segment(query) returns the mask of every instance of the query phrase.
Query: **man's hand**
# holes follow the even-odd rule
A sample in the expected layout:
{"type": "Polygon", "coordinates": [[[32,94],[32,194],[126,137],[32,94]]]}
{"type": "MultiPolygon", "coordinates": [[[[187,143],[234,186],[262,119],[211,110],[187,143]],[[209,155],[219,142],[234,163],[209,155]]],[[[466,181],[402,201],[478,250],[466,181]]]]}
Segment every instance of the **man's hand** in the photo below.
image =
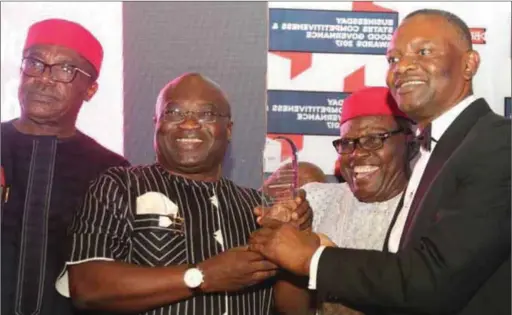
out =
{"type": "Polygon", "coordinates": [[[314,253],[320,245],[320,240],[318,236],[311,232],[298,230],[296,227],[289,223],[283,223],[275,220],[265,219],[265,223],[263,228],[253,233],[250,238],[249,247],[250,250],[260,253],[268,259],[283,268],[298,275],[305,276],[309,275],[309,269],[310,261],[314,253]]]}
{"type": "Polygon", "coordinates": [[[249,251],[247,247],[240,247],[231,249],[198,264],[198,268],[201,269],[204,275],[204,281],[201,287],[202,291],[207,292],[217,292],[236,291],[241,289],[258,283],[275,275],[278,267],[264,258],[261,254],[249,251]]]}
{"type": "Polygon", "coordinates": [[[257,221],[261,226],[265,222],[264,218],[268,217],[285,223],[289,222],[303,230],[311,231],[311,229],[313,218],[313,212],[306,198],[306,192],[302,189],[298,191],[297,197],[293,200],[276,204],[269,208],[256,207],[253,212],[257,217],[257,221]]]}

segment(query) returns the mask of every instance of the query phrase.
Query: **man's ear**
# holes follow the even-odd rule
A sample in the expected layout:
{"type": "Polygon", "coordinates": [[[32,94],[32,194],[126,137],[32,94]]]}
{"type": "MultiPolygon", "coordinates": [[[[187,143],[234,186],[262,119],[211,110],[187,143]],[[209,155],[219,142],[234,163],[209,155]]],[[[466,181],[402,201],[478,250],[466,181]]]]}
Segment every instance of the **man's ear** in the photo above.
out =
{"type": "Polygon", "coordinates": [[[227,126],[227,138],[228,142],[231,142],[232,137],[232,133],[233,121],[230,121],[227,126]]]}
{"type": "Polygon", "coordinates": [[[96,81],[90,85],[86,92],[86,94],[84,100],[88,102],[89,102],[96,93],[98,89],[98,84],[96,81]]]}
{"type": "Polygon", "coordinates": [[[476,74],[478,70],[480,63],[480,56],[478,52],[474,50],[473,50],[466,52],[465,65],[463,75],[463,77],[467,80],[471,80],[476,74]]]}

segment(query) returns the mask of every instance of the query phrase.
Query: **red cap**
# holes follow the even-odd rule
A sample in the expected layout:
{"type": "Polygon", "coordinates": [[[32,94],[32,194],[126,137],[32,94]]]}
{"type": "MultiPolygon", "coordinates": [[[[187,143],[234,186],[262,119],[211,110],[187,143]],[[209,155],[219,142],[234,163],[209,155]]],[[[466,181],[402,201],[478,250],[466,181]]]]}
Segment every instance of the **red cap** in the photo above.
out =
{"type": "Polygon", "coordinates": [[[36,44],[42,44],[59,45],[74,50],[93,65],[99,75],[103,57],[103,49],[99,41],[84,27],[77,23],[61,19],[48,19],[33,24],[29,29],[24,47],[24,50],[36,44]]]}
{"type": "Polygon", "coordinates": [[[364,116],[388,116],[403,117],[409,120],[409,117],[399,109],[394,99],[391,95],[389,89],[384,87],[369,87],[357,91],[353,93],[345,99],[343,104],[340,125],[351,119],[364,116]]]}

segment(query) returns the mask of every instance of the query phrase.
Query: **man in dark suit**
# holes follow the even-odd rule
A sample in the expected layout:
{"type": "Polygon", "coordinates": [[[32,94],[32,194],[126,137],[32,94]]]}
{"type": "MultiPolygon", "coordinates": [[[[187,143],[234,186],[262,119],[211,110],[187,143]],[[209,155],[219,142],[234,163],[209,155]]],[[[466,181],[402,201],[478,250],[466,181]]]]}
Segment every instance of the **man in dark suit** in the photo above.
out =
{"type": "Polygon", "coordinates": [[[486,101],[473,95],[472,80],[477,71],[480,61],[478,53],[472,49],[470,32],[466,24],[452,13],[436,10],[419,10],[406,17],[395,33],[388,50],[389,69],[386,81],[401,109],[418,122],[421,131],[431,130],[434,142],[427,142],[432,151],[423,148],[403,198],[403,207],[398,209],[383,252],[324,247],[315,234],[300,233],[290,226],[267,220],[265,227],[252,235],[251,248],[286,269],[302,276],[309,276],[309,288],[331,300],[338,301],[369,314],[414,314],[511,315],[510,263],[511,237],[511,121],[492,112],[486,101]]]}

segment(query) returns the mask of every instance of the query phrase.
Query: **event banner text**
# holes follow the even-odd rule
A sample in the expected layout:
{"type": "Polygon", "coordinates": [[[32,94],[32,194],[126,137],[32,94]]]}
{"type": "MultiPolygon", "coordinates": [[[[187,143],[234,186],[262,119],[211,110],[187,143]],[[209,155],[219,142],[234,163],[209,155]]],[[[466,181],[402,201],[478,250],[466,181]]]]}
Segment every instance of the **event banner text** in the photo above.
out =
{"type": "Polygon", "coordinates": [[[289,51],[323,53],[339,53],[384,55],[398,22],[398,12],[365,12],[310,10],[284,9],[270,9],[269,18],[269,51],[289,51]]]}
{"type": "Polygon", "coordinates": [[[344,99],[349,95],[349,93],[339,92],[319,92],[297,91],[269,90],[267,93],[268,97],[267,114],[267,133],[333,136],[339,135],[339,125],[340,115],[344,99]]]}

